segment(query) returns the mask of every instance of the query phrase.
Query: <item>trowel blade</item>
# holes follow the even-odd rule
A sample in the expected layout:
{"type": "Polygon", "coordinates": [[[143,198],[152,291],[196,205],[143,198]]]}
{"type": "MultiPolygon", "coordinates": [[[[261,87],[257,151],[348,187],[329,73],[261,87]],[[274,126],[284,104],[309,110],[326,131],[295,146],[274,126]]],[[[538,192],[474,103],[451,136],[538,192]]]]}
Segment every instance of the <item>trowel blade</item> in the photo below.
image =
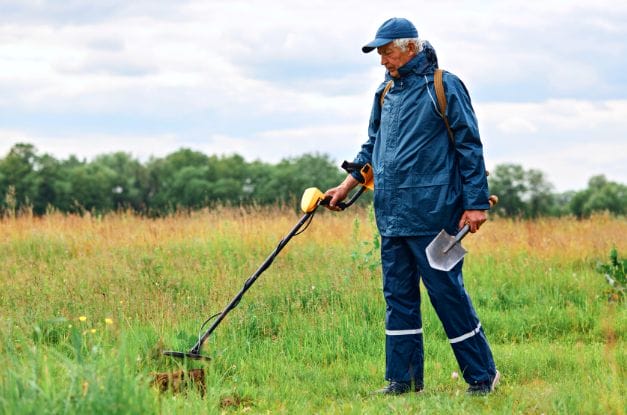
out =
{"type": "Polygon", "coordinates": [[[426,253],[430,266],[435,269],[445,271],[449,271],[460,261],[461,261],[467,252],[463,247],[460,242],[455,243],[455,237],[442,230],[432,241],[426,248],[426,253]],[[451,245],[453,244],[452,248],[445,252],[451,245]]]}

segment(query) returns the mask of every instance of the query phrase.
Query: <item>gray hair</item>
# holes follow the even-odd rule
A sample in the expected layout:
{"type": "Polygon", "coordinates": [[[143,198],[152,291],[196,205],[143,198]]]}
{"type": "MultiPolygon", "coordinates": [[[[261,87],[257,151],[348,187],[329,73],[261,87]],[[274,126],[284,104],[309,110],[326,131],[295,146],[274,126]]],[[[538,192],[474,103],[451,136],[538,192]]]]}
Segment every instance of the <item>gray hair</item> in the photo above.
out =
{"type": "Polygon", "coordinates": [[[404,53],[407,49],[409,44],[412,43],[416,46],[416,54],[422,52],[423,48],[424,41],[418,38],[404,38],[400,39],[394,39],[393,44],[401,49],[404,53]]]}

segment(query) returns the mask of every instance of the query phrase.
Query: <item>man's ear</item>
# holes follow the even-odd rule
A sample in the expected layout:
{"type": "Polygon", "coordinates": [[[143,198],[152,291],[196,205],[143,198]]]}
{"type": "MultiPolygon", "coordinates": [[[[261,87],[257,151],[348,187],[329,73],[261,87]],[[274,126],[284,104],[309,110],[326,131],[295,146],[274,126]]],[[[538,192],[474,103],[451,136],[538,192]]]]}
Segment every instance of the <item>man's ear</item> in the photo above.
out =
{"type": "Polygon", "coordinates": [[[413,56],[417,55],[417,45],[413,42],[409,42],[407,46],[409,51],[413,56]]]}

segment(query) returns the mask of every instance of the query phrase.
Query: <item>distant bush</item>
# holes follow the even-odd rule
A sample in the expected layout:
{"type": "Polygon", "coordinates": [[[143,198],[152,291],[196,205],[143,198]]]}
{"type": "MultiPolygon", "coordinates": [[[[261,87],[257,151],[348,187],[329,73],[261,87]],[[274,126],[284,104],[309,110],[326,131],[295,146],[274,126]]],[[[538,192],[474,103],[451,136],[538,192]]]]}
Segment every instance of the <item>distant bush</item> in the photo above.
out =
{"type": "Polygon", "coordinates": [[[87,212],[101,214],[116,211],[131,211],[152,216],[162,216],[178,211],[196,210],[216,206],[266,205],[289,204],[298,200],[307,187],[316,187],[325,190],[338,184],[345,176],[336,161],[323,154],[307,154],[297,157],[284,159],[274,165],[258,161],[248,162],[238,155],[209,156],[190,149],[181,149],[162,158],[152,158],[144,163],[123,152],[99,155],[91,161],[79,160],[74,155],[65,160],[58,160],[47,154],[41,155],[33,145],[20,143],[13,146],[7,155],[0,159],[0,216],[9,216],[26,212],[43,215],[50,211],[83,214],[87,212]]]}
{"type": "MultiPolygon", "coordinates": [[[[0,217],[29,213],[43,215],[49,212],[104,214],[117,211],[131,211],[153,217],[166,215],[179,211],[187,211],[220,206],[296,205],[303,191],[309,187],[318,187],[323,191],[338,184],[345,176],[338,163],[325,154],[308,154],[284,159],[274,165],[257,160],[250,162],[238,155],[209,156],[194,150],[182,148],[162,158],[151,158],[144,164],[124,151],[100,155],[89,161],[72,156],[64,160],[58,160],[48,154],[40,154],[32,144],[18,143],[13,146],[5,157],[0,159],[0,217]]],[[[608,212],[614,215],[627,215],[627,186],[607,180],[603,175],[591,177],[586,190],[554,193],[552,184],[547,181],[543,172],[513,164],[496,165],[488,179],[491,193],[500,196],[500,202],[492,209],[497,216],[519,218],[555,217],[573,215],[580,219],[589,217],[596,212],[608,212]]],[[[365,200],[373,200],[367,194],[365,200]]]]}
{"type": "Polygon", "coordinates": [[[611,288],[610,288],[609,296],[610,300],[624,301],[626,292],[627,282],[626,272],[627,266],[627,259],[620,259],[616,248],[615,247],[611,249],[608,263],[599,263],[597,266],[597,271],[604,275],[611,288]]]}

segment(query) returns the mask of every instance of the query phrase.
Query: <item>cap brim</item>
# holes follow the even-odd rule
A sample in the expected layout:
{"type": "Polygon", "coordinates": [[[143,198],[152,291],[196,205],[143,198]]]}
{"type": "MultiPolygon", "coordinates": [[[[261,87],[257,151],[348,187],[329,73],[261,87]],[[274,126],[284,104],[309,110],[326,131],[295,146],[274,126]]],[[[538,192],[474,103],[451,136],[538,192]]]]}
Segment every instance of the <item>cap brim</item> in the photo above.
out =
{"type": "Polygon", "coordinates": [[[377,48],[385,45],[393,41],[395,39],[379,38],[375,38],[375,39],[364,46],[362,48],[362,52],[364,53],[368,53],[377,48]]]}

